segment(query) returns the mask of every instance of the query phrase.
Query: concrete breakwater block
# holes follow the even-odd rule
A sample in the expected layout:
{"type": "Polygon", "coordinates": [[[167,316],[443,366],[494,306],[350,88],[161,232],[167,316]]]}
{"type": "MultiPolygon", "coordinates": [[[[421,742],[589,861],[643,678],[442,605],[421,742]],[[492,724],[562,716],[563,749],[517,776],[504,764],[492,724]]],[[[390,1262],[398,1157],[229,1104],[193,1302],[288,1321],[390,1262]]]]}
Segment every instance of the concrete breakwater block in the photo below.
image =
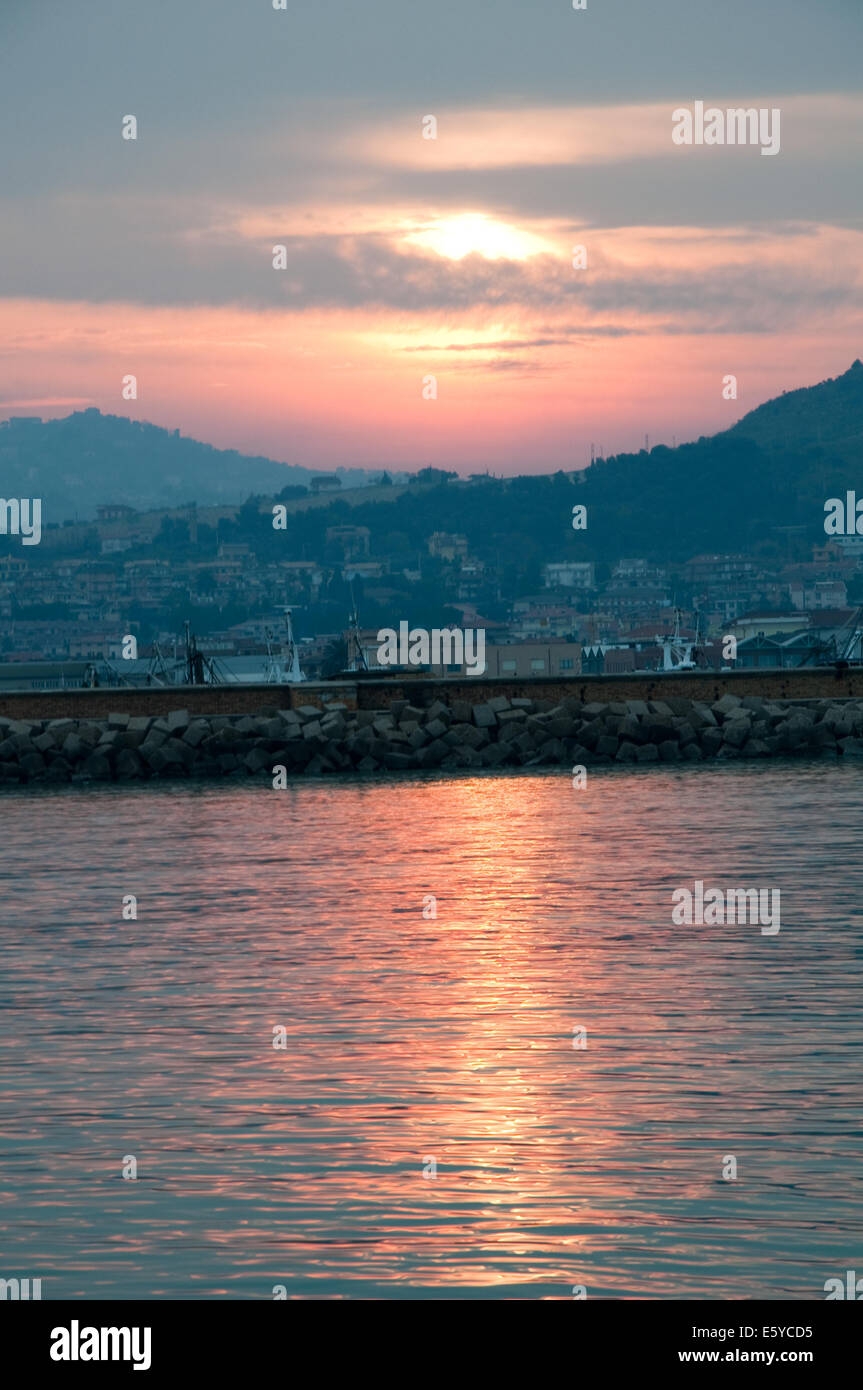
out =
{"type": "Polygon", "coordinates": [[[675,698],[660,701],[588,702],[495,696],[474,704],[460,696],[449,705],[437,698],[424,709],[398,697],[386,709],[352,710],[339,703],[293,709],[265,708],[255,714],[202,716],[179,709],[157,718],[112,713],[103,719],[0,720],[0,785],[216,777],[273,779],[280,767],[288,777],[354,772],[364,775],[435,768],[449,769],[703,762],[795,756],[844,758],[857,762],[863,757],[863,699],[782,701],[725,695],[712,704],[675,698]]]}

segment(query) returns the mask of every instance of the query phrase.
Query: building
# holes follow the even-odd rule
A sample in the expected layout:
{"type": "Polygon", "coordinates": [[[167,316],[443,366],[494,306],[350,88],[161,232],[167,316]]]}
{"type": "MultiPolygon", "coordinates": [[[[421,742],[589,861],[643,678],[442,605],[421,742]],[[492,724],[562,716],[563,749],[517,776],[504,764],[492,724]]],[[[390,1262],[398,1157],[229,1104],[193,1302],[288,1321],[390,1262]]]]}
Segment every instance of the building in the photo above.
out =
{"type": "Polygon", "coordinates": [[[28,560],[23,556],[16,555],[12,552],[0,553],[0,583],[16,583],[24,578],[28,569],[28,560]]]}
{"type": "Polygon", "coordinates": [[[783,658],[783,641],[788,639],[769,636],[760,633],[738,642],[735,665],[742,669],[769,668],[779,668],[788,663],[783,658]]]}
{"type": "Polygon", "coordinates": [[[478,598],[485,581],[485,565],[480,561],[469,557],[462,563],[458,578],[458,584],[456,594],[458,601],[468,603],[478,598]]]}
{"type": "Polygon", "coordinates": [[[67,688],[79,688],[84,685],[88,666],[87,662],[66,662],[61,664],[36,661],[30,662],[0,663],[0,690],[5,691],[25,690],[45,690],[67,688]]]}
{"type": "Polygon", "coordinates": [[[551,639],[544,641],[523,641],[486,645],[486,675],[518,679],[543,676],[579,676],[582,672],[582,643],[568,640],[551,639]]]}
{"type": "Polygon", "coordinates": [[[686,581],[695,587],[732,584],[736,585],[754,580],[759,570],[759,562],[751,557],[739,554],[703,554],[692,557],[686,564],[684,570],[686,581]]]}
{"type": "MultiPolygon", "coordinates": [[[[635,649],[627,647],[607,647],[604,652],[604,668],[603,673],[607,675],[618,675],[627,674],[637,669],[645,669],[646,665],[644,656],[635,649]]],[[[654,669],[652,666],[646,669],[654,669]]],[[[658,653],[658,649],[653,649],[658,653]]]]}
{"type": "Polygon", "coordinates": [[[514,615],[510,627],[513,636],[521,640],[540,640],[568,638],[574,633],[579,616],[574,608],[564,605],[545,604],[538,608],[532,608],[514,615]]]}
{"type": "Polygon", "coordinates": [[[103,504],[96,507],[97,522],[129,522],[138,515],[137,510],[131,506],[120,504],[103,504]]]}
{"type": "Polygon", "coordinates": [[[790,612],[757,611],[747,613],[730,623],[730,632],[737,637],[739,644],[752,637],[782,637],[791,635],[805,626],[798,611],[790,612]]]}
{"type": "Polygon", "coordinates": [[[327,545],[333,545],[339,548],[345,560],[355,560],[367,558],[370,552],[370,529],[363,526],[344,525],[340,526],[327,527],[325,534],[325,541],[327,545]]]}
{"type": "Polygon", "coordinates": [[[566,588],[588,593],[595,589],[595,567],[593,562],[553,562],[545,565],[543,569],[545,588],[566,588]]]}
{"type": "Polygon", "coordinates": [[[847,601],[847,588],[844,581],[834,579],[810,580],[800,578],[789,581],[788,590],[792,605],[797,611],[845,608],[847,601]]]}
{"type": "Polygon", "coordinates": [[[364,561],[354,560],[344,564],[342,568],[342,577],[347,583],[356,577],[365,580],[372,580],[382,578],[384,574],[384,565],[382,561],[364,561]]]}
{"type": "Polygon", "coordinates": [[[118,593],[118,576],[113,566],[108,563],[95,562],[82,565],[78,568],[74,581],[75,598],[90,604],[102,604],[116,600],[118,593]]]}
{"type": "Polygon", "coordinates": [[[427,540],[428,555],[450,561],[466,559],[468,552],[468,539],[465,535],[435,532],[427,540]]]}
{"type": "Polygon", "coordinates": [[[858,662],[863,658],[863,633],[860,626],[860,610],[844,608],[833,610],[824,610],[810,614],[808,630],[821,644],[831,648],[831,654],[827,659],[833,659],[832,650],[835,645],[837,655],[844,655],[846,659],[858,662]]]}
{"type": "Polygon", "coordinates": [[[666,587],[659,584],[640,584],[636,581],[612,580],[606,587],[603,597],[603,604],[609,612],[629,621],[639,619],[646,622],[650,615],[662,609],[671,609],[671,597],[666,587]]]}
{"type": "Polygon", "coordinates": [[[118,626],[87,629],[78,632],[68,640],[68,652],[70,660],[92,660],[97,659],[120,660],[123,656],[123,635],[118,626]]]}
{"type": "Polygon", "coordinates": [[[828,664],[840,657],[859,663],[863,654],[863,632],[860,628],[855,610],[841,609],[812,612],[807,624],[800,613],[796,614],[797,627],[795,631],[759,631],[738,642],[736,665],[743,668],[769,668],[792,669],[803,664],[814,665],[828,664]]]}
{"type": "MultiPolygon", "coordinates": [[[[514,679],[544,676],[574,676],[581,674],[581,643],[555,640],[536,642],[485,642],[485,671],[469,670],[466,663],[429,664],[425,666],[382,667],[378,661],[377,631],[365,628],[359,635],[361,648],[369,671],[394,672],[401,674],[425,675],[436,678],[449,677],[470,677],[477,674],[514,679]]],[[[351,634],[344,632],[343,637],[347,640],[351,634]]]]}
{"type": "Polygon", "coordinates": [[[650,579],[660,578],[664,581],[666,577],[666,571],[652,565],[644,558],[625,557],[618,560],[613,569],[613,578],[635,580],[642,583],[650,579]]]}

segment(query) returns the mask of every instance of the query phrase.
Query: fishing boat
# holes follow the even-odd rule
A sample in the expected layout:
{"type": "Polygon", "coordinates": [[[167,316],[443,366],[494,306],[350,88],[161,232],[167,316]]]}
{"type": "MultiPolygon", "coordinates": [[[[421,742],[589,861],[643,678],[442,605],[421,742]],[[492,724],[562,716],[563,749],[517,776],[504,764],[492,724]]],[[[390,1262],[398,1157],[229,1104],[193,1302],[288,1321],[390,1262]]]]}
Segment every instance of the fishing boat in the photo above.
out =
{"type": "Polygon", "coordinates": [[[661,672],[676,672],[699,669],[695,655],[699,649],[700,639],[697,626],[694,639],[684,639],[681,634],[681,608],[675,608],[675,619],[673,631],[656,637],[656,643],[662,652],[663,662],[661,672]]]}

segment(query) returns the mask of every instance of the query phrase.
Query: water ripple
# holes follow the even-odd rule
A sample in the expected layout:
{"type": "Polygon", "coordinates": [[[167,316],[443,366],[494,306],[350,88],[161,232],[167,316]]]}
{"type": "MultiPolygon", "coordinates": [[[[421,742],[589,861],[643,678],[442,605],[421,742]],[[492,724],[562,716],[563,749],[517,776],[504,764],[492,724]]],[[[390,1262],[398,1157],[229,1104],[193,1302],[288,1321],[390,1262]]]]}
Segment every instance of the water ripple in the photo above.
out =
{"type": "Polygon", "coordinates": [[[573,1284],[610,1298],[815,1298],[860,1255],[860,1023],[863,771],[850,766],[775,765],[596,772],[581,792],[561,773],[306,782],[279,793],[262,784],[66,788],[4,793],[0,989],[0,1174],[1,1276],[43,1277],[45,1298],[269,1298],[278,1283],[293,1297],[569,1297],[573,1284]],[[755,926],[673,927],[670,893],[694,881],[781,889],[782,932],[766,939],[755,926]],[[123,895],[137,895],[138,921],[122,921],[123,895]],[[137,1156],[137,1181],[122,1180],[124,1155],[137,1156]],[[736,1155],[738,1180],[722,1180],[724,1156],[736,1155]],[[587,1028],[587,1049],[573,1048],[573,1027],[587,1028]]]}

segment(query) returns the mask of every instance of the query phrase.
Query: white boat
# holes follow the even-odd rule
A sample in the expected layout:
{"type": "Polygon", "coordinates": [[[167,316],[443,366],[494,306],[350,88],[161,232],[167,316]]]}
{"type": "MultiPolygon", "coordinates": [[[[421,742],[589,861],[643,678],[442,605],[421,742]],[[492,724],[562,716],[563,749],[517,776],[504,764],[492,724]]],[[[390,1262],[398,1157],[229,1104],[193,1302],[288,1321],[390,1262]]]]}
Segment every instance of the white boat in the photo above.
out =
{"type": "Polygon", "coordinates": [[[656,642],[663,652],[663,663],[661,669],[664,673],[699,669],[693,654],[699,642],[697,629],[695,638],[688,640],[681,638],[681,610],[676,607],[674,629],[671,634],[657,635],[656,642]]]}

